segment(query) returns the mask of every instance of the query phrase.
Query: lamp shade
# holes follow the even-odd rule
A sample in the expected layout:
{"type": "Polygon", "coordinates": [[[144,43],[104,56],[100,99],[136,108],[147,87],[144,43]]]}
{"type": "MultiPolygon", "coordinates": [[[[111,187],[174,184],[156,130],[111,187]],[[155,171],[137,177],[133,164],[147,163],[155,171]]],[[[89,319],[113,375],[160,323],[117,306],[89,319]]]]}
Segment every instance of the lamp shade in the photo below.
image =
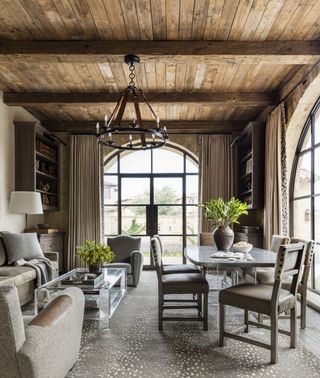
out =
{"type": "Polygon", "coordinates": [[[42,214],[43,212],[42,203],[40,193],[31,191],[14,191],[16,192],[11,192],[11,196],[9,209],[10,213],[15,214],[42,214]]]}

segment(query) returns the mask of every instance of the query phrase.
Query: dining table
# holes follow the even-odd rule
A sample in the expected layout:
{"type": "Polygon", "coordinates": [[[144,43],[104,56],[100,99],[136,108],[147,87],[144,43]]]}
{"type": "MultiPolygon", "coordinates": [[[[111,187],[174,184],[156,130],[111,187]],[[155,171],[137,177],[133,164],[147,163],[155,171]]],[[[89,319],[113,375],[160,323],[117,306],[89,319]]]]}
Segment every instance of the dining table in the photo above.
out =
{"type": "MultiPolygon", "coordinates": [[[[253,247],[248,256],[250,258],[246,258],[244,253],[244,258],[239,259],[225,258],[216,258],[212,257],[216,252],[220,252],[213,246],[204,246],[195,245],[191,246],[187,246],[184,250],[184,255],[187,260],[200,268],[204,277],[207,273],[208,269],[215,272],[218,276],[220,272],[230,271],[237,273],[232,277],[236,277],[232,281],[234,285],[238,283],[238,272],[245,271],[251,268],[256,272],[256,268],[274,267],[276,263],[277,254],[268,250],[253,247]]],[[[254,280],[256,283],[256,274],[255,274],[254,280]]]]}

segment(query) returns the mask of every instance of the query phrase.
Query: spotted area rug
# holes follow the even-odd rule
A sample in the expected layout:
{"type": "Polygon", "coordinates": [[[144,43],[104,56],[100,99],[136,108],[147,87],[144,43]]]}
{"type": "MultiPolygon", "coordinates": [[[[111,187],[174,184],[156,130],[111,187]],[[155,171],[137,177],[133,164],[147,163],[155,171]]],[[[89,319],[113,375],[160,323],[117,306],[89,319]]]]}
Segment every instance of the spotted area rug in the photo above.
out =
{"type": "MultiPolygon", "coordinates": [[[[97,323],[85,320],[79,360],[67,377],[95,378],[104,377],[137,377],[141,378],[206,377],[228,378],[239,377],[280,377],[287,378],[291,377],[300,378],[320,377],[320,361],[300,343],[295,350],[289,348],[289,338],[279,334],[279,363],[275,365],[269,365],[270,351],[230,339],[226,339],[226,347],[222,348],[218,347],[218,336],[216,295],[211,294],[209,309],[209,332],[202,331],[202,323],[192,322],[165,322],[163,332],[158,332],[157,315],[157,285],[155,272],[143,272],[142,278],[137,288],[129,288],[127,296],[119,306],[111,320],[111,329],[104,334],[99,334],[97,323]]],[[[231,327],[237,327],[243,320],[243,314],[238,310],[227,307],[227,324],[231,327]]],[[[250,336],[269,342],[269,331],[251,327],[250,336]]]]}

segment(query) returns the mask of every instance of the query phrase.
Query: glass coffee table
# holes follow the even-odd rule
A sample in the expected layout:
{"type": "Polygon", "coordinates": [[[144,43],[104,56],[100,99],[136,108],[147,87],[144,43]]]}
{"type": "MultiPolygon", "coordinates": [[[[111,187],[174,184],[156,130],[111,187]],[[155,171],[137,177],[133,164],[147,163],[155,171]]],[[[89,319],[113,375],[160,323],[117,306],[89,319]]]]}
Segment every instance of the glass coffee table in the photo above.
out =
{"type": "Polygon", "coordinates": [[[51,281],[43,285],[35,290],[35,315],[43,308],[63,290],[69,287],[78,287],[83,291],[85,298],[85,309],[84,318],[87,320],[95,320],[100,322],[100,330],[108,330],[110,325],[110,319],[126,293],[127,289],[126,270],[118,268],[108,268],[102,268],[102,275],[98,281],[94,282],[82,279],[84,274],[89,274],[85,268],[78,268],[66,273],[51,281]]]}

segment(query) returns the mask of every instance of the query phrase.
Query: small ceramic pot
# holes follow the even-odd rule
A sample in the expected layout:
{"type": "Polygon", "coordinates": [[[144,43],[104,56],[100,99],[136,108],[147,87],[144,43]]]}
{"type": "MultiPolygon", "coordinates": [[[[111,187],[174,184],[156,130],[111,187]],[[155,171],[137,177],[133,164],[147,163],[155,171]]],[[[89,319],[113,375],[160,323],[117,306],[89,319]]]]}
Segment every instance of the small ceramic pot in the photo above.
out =
{"type": "Polygon", "coordinates": [[[229,251],[234,241],[234,233],[232,229],[228,226],[220,226],[215,229],[213,236],[217,249],[221,251],[229,251]]]}

